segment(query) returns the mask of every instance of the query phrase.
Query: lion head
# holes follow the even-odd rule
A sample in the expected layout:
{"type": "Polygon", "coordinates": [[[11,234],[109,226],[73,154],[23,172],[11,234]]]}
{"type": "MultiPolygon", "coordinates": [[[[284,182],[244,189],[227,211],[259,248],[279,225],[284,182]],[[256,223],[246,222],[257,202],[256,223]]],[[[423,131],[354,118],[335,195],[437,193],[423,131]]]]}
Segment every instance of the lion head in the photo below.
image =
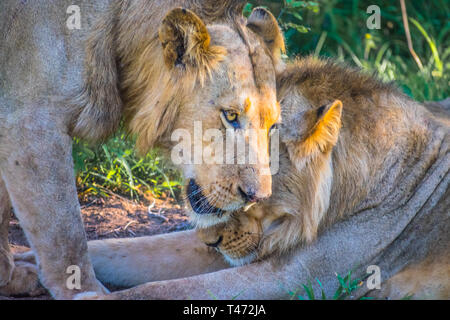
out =
{"type": "MultiPolygon", "coordinates": [[[[128,111],[129,127],[137,137],[137,147],[144,152],[156,143],[169,151],[172,161],[182,169],[186,182],[186,199],[192,219],[197,225],[206,226],[228,219],[228,213],[271,196],[271,176],[269,168],[268,138],[271,127],[279,120],[280,110],[276,98],[276,82],[274,64],[275,57],[258,34],[241,25],[236,30],[225,24],[213,24],[206,26],[194,12],[180,8],[170,11],[163,20],[159,30],[162,52],[152,53],[150,57],[145,54],[132,63],[142,66],[150,58],[163,67],[148,75],[146,93],[133,99],[132,106],[128,111]],[[255,155],[256,162],[251,163],[248,158],[249,153],[255,155]],[[244,161],[239,162],[237,158],[244,151],[244,161]],[[238,146],[239,138],[244,144],[238,146]],[[154,82],[159,84],[155,89],[154,82]]],[[[257,9],[251,17],[252,21],[257,20],[267,28],[279,29],[268,12],[257,9]]]]}
{"type": "Polygon", "coordinates": [[[279,254],[285,253],[302,242],[310,242],[316,237],[322,218],[317,212],[323,215],[328,207],[330,182],[330,169],[331,151],[337,141],[341,125],[342,102],[338,100],[322,107],[308,109],[288,119],[286,123],[282,125],[283,143],[280,159],[280,172],[274,176],[274,195],[269,199],[252,207],[246,211],[242,210],[233,214],[229,221],[212,227],[197,230],[198,237],[206,244],[217,249],[231,265],[242,265],[267,256],[275,252],[279,254]]]}
{"type": "MultiPolygon", "coordinates": [[[[197,2],[186,1],[187,8],[172,8],[168,11],[153,3],[138,1],[112,9],[115,19],[103,20],[103,27],[98,27],[88,42],[88,77],[96,86],[95,90],[88,88],[83,94],[92,93],[93,103],[81,103],[88,106],[83,110],[74,131],[81,136],[95,136],[100,129],[98,118],[103,114],[104,121],[113,122],[112,116],[115,112],[98,112],[102,108],[107,111],[120,100],[123,106],[127,128],[136,138],[136,146],[143,154],[155,146],[161,147],[183,171],[186,182],[186,200],[195,223],[204,226],[214,224],[227,219],[230,212],[271,196],[271,176],[269,168],[269,131],[280,118],[280,110],[276,95],[276,71],[282,64],[279,53],[285,49],[281,32],[272,14],[261,8],[255,9],[246,22],[241,13],[245,1],[226,1],[228,6],[237,6],[238,10],[224,10],[225,3],[215,8],[217,1],[205,0],[203,5],[197,6],[197,2]],[[116,77],[98,77],[95,73],[107,67],[104,61],[97,61],[102,54],[96,51],[106,47],[116,53],[119,73],[116,77]],[[120,90],[105,91],[107,87],[113,88],[118,81],[120,90]],[[116,36],[102,34],[109,27],[116,36]],[[96,124],[95,128],[85,126],[88,122],[96,124]],[[120,97],[116,99],[111,98],[120,91],[120,97]],[[108,84],[98,85],[107,80],[108,84]]],[[[81,95],[82,102],[86,97],[81,95]]]]}
{"type": "Polygon", "coordinates": [[[232,215],[230,219],[226,222],[217,224],[207,228],[198,228],[196,231],[198,238],[208,246],[214,248],[222,254],[225,259],[230,265],[237,266],[249,263],[260,257],[260,251],[259,249],[263,232],[262,227],[263,217],[255,216],[250,210],[245,213],[241,212],[232,215]]]}

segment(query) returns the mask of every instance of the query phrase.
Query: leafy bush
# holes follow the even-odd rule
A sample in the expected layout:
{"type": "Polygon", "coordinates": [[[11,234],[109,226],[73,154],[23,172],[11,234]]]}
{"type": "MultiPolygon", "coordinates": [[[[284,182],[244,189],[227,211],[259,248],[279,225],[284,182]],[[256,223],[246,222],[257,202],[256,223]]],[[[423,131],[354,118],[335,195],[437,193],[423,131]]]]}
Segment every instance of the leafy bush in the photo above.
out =
{"type": "Polygon", "coordinates": [[[125,134],[120,133],[101,146],[94,147],[76,139],[73,148],[73,155],[78,187],[81,193],[100,194],[106,196],[111,192],[128,195],[134,199],[147,195],[154,197],[158,197],[164,194],[174,197],[178,196],[182,182],[181,176],[177,171],[170,167],[169,162],[164,159],[157,150],[154,150],[144,157],[139,157],[134,150],[134,142],[126,139],[125,134]]]}
{"type": "Polygon", "coordinates": [[[277,16],[285,35],[289,56],[312,54],[318,56],[333,57],[375,73],[385,81],[395,81],[407,94],[420,101],[444,99],[449,96],[450,89],[450,48],[448,44],[450,40],[450,3],[446,1],[406,1],[406,3],[413,46],[423,65],[421,70],[408,50],[399,1],[363,0],[335,0],[309,1],[279,0],[254,0],[246,8],[246,12],[250,12],[252,7],[259,5],[267,7],[277,16]],[[370,14],[365,12],[370,5],[378,5],[381,10],[381,29],[369,30],[365,24],[370,14]]]}

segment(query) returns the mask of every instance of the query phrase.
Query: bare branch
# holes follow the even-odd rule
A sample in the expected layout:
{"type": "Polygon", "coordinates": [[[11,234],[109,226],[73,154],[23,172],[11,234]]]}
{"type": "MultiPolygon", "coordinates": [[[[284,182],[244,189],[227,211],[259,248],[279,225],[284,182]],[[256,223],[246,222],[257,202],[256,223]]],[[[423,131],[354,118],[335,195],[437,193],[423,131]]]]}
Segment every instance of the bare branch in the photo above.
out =
{"type": "Polygon", "coordinates": [[[407,15],[405,2],[404,0],[400,0],[402,15],[404,28],[407,40],[408,48],[419,68],[420,70],[424,69],[420,59],[414,50],[412,43],[409,27],[408,21],[408,17],[407,15]]]}

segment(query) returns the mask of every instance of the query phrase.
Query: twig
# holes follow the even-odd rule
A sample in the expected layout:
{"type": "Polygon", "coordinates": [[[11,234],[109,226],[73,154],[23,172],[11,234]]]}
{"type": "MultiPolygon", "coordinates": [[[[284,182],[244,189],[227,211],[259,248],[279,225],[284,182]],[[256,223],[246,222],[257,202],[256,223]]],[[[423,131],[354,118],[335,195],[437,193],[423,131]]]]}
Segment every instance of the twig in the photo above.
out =
{"type": "Polygon", "coordinates": [[[125,232],[129,226],[134,223],[138,223],[137,222],[132,220],[133,221],[128,222],[124,228],[123,229],[125,232]]]}
{"type": "Polygon", "coordinates": [[[163,223],[168,222],[169,220],[168,218],[160,214],[156,214],[152,212],[148,212],[148,217],[150,218],[154,218],[158,220],[163,223]]]}
{"type": "Polygon", "coordinates": [[[407,40],[408,48],[410,52],[418,66],[420,70],[423,70],[423,66],[420,60],[420,59],[414,50],[412,43],[409,27],[408,21],[408,17],[407,15],[405,2],[404,0],[400,0],[402,15],[403,23],[407,40]]]}
{"type": "Polygon", "coordinates": [[[159,210],[158,213],[154,213],[150,210],[154,207],[155,203],[155,200],[148,208],[148,212],[147,213],[149,218],[155,218],[159,220],[163,223],[168,222],[169,220],[168,218],[162,215],[161,216],[162,206],[159,210]]]}

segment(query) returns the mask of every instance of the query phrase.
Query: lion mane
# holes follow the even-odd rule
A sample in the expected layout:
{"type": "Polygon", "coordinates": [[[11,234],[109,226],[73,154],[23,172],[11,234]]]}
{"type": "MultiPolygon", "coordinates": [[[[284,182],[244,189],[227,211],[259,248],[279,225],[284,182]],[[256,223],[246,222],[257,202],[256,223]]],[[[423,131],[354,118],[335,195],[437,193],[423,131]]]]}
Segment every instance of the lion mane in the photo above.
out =
{"type": "MultiPolygon", "coordinates": [[[[123,114],[128,131],[137,137],[137,149],[144,153],[156,143],[160,143],[171,130],[180,107],[185,99],[193,94],[198,85],[202,86],[207,78],[227,53],[225,47],[210,45],[211,40],[205,24],[212,22],[224,22],[234,25],[249,48],[252,61],[256,66],[259,52],[251,43],[245,30],[244,25],[259,34],[267,44],[268,52],[276,66],[282,65],[280,52],[284,52],[284,41],[275,19],[270,15],[265,16],[265,10],[255,10],[248,22],[243,20],[241,14],[245,1],[240,0],[214,1],[205,1],[191,0],[182,2],[183,8],[166,17],[166,11],[150,7],[160,4],[126,0],[114,2],[93,28],[86,42],[86,49],[84,85],[69,102],[77,112],[77,117],[73,119],[72,133],[89,141],[104,140],[117,130],[123,114]],[[182,43],[179,33],[187,34],[195,23],[197,32],[182,43]],[[186,20],[185,15],[186,10],[191,10],[197,14],[200,19],[186,20]],[[180,51],[187,51],[182,62],[180,55],[180,51]],[[158,31],[155,27],[161,20],[162,26],[158,31]],[[263,19],[273,19],[267,24],[263,19]],[[151,18],[149,12],[155,12],[151,18]]],[[[267,76],[255,68],[255,80],[260,86],[267,76]]]]}
{"type": "Polygon", "coordinates": [[[255,213],[272,225],[267,235],[263,237],[261,249],[262,256],[274,253],[282,255],[293,250],[299,245],[312,243],[323,232],[337,222],[368,208],[386,205],[398,187],[414,192],[415,183],[407,181],[400,185],[402,171],[423,155],[433,153],[432,157],[421,164],[420,170],[425,172],[438,155],[437,145],[446,140],[437,128],[448,123],[448,117],[437,117],[421,104],[400,93],[394,84],[381,82],[371,75],[354,68],[342,65],[331,60],[307,57],[291,62],[278,80],[278,94],[281,102],[283,123],[279,137],[287,154],[281,156],[279,173],[274,178],[274,195],[260,208],[254,208],[255,213]]]}
{"type": "MultiPolygon", "coordinates": [[[[180,12],[165,18],[165,10],[153,10],[157,16],[149,17],[150,7],[160,5],[156,3],[148,3],[144,1],[115,1],[99,20],[86,41],[84,87],[69,101],[78,111],[78,115],[73,124],[73,134],[91,141],[104,140],[117,130],[124,112],[132,134],[139,134],[137,146],[145,151],[166,132],[170,129],[183,97],[190,94],[199,80],[203,82],[207,74],[211,72],[226,53],[225,48],[213,46],[207,50],[198,50],[199,45],[209,46],[209,36],[203,21],[194,21],[202,31],[197,34],[198,39],[191,39],[187,49],[195,66],[187,65],[189,77],[181,76],[184,72],[175,73],[166,67],[169,63],[165,61],[161,50],[177,54],[176,50],[184,49],[174,47],[169,44],[161,49],[160,35],[155,27],[161,20],[164,26],[162,32],[171,33],[174,38],[174,20],[183,19],[180,12]]],[[[206,21],[235,19],[239,12],[243,7],[242,1],[234,0],[222,1],[219,6],[213,1],[202,1],[202,6],[196,1],[183,1],[184,7],[192,9],[206,21]]]]}

